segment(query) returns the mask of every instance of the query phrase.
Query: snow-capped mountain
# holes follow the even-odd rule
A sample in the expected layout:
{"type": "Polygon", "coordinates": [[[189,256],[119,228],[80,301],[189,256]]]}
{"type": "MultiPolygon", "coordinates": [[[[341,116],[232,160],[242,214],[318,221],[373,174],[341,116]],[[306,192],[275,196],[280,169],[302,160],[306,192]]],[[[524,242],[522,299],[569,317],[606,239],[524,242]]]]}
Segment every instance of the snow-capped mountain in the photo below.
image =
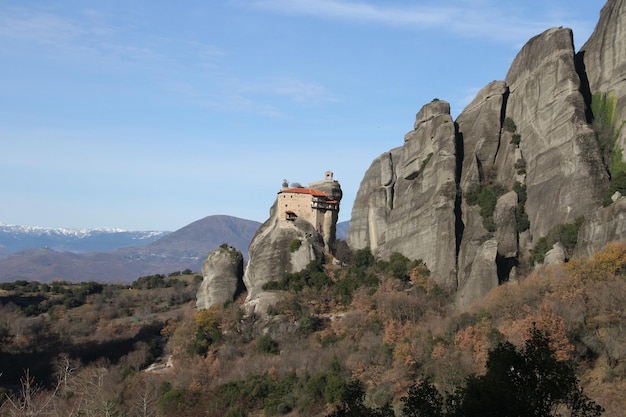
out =
{"type": "Polygon", "coordinates": [[[5,248],[4,256],[0,256],[0,282],[23,280],[46,282],[61,280],[73,282],[89,281],[108,282],[131,282],[141,276],[187,270],[200,271],[202,263],[208,254],[222,244],[226,243],[239,249],[247,256],[247,249],[253,236],[260,226],[259,222],[221,215],[204,217],[174,232],[136,232],[113,229],[73,230],[15,226],[0,224],[0,247],[11,248],[10,254],[5,248]]]}
{"type": "Polygon", "coordinates": [[[166,231],[130,231],[121,229],[109,228],[83,229],[71,229],[30,226],[12,225],[0,223],[0,255],[6,255],[27,249],[40,248],[49,248],[58,251],[66,251],[79,253],[83,252],[106,251],[126,247],[149,244],[170,233],[166,231]]]}

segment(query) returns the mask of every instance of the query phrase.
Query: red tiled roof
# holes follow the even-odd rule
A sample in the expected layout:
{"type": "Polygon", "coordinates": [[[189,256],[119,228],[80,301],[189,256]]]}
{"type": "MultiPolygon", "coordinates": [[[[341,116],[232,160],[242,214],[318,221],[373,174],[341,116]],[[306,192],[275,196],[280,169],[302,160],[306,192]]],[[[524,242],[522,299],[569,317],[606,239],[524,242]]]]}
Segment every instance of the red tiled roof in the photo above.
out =
{"type": "Polygon", "coordinates": [[[328,198],[328,195],[318,190],[311,189],[307,188],[287,188],[289,189],[284,189],[278,192],[281,193],[288,193],[305,194],[309,194],[316,197],[323,197],[328,198]]]}

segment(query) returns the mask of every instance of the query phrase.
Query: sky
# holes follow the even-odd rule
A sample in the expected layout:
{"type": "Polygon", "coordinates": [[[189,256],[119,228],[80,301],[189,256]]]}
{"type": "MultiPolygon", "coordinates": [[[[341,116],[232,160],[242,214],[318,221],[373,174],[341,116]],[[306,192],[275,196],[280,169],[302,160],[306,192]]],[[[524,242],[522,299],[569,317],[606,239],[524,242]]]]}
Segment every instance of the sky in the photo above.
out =
{"type": "Polygon", "coordinates": [[[284,179],[305,184],[323,179],[325,171],[333,171],[343,190],[339,221],[348,221],[359,184],[372,161],[382,153],[402,145],[421,107],[436,98],[448,101],[455,118],[482,87],[494,80],[502,80],[519,49],[532,37],[555,25],[573,28],[575,49],[582,47],[596,25],[604,0],[537,0],[515,1],[479,0],[418,1],[414,0],[187,0],[178,2],[157,0],[0,0],[0,224],[71,228],[111,227],[132,230],[176,230],[209,215],[223,214],[264,222],[284,179]]]}

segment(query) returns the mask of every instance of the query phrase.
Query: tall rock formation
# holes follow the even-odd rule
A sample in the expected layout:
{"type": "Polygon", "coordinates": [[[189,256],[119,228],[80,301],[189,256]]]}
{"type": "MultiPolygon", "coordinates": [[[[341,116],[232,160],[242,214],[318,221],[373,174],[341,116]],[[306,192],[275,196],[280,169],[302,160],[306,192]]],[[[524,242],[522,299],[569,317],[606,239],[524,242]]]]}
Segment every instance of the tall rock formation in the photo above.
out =
{"type": "Polygon", "coordinates": [[[580,89],[580,79],[575,68],[572,30],[558,28],[549,30],[529,41],[514,60],[506,78],[510,91],[505,114],[515,122],[520,139],[519,147],[526,162],[526,184],[528,196],[526,207],[530,222],[530,232],[533,237],[545,236],[552,227],[558,224],[572,222],[579,216],[588,214],[598,207],[603,192],[606,188],[608,179],[595,133],[585,119],[586,108],[580,89]]]}
{"type": "Polygon", "coordinates": [[[342,194],[339,182],[334,180],[331,172],[326,172],[324,180],[312,183],[305,188],[283,188],[278,194],[276,201],[270,210],[270,217],[259,229],[253,238],[249,248],[249,260],[244,273],[244,282],[248,292],[246,303],[250,308],[262,313],[275,300],[276,294],[263,291],[263,285],[268,282],[280,280],[284,274],[298,272],[305,268],[311,261],[322,258],[329,253],[334,240],[340,202],[342,194]]]}
{"type": "MultiPolygon", "coordinates": [[[[583,75],[583,89],[588,107],[588,114],[602,131],[601,138],[606,159],[612,149],[618,154],[622,153],[622,162],[626,157],[626,87],[626,0],[609,0],[601,10],[599,22],[591,36],[577,55],[579,70],[583,75]],[[598,109],[597,102],[605,99],[607,104],[604,109],[598,109]],[[593,114],[594,111],[606,114],[593,114]]],[[[608,207],[599,209],[589,215],[579,234],[579,242],[574,254],[589,256],[604,246],[607,241],[626,239],[626,204],[620,198],[608,207]]],[[[619,175],[615,168],[608,160],[610,175],[619,175]]]]}
{"type": "MultiPolygon", "coordinates": [[[[583,46],[578,54],[579,63],[588,83],[586,91],[589,95],[586,100],[590,101],[593,94],[599,94],[613,93],[617,101],[614,121],[619,127],[626,119],[626,0],[609,0],[601,10],[599,22],[589,39],[583,46]]],[[[617,138],[617,144],[622,150],[626,149],[626,129],[621,129],[617,138]]]]}
{"type": "Polygon", "coordinates": [[[495,81],[486,86],[452,123],[448,103],[436,100],[420,109],[413,131],[407,134],[403,145],[380,155],[366,172],[354,203],[348,241],[354,249],[369,247],[378,257],[387,258],[396,251],[412,259],[422,258],[439,284],[456,290],[458,308],[465,309],[497,285],[514,277],[519,263],[527,262],[529,251],[534,244],[556,227],[585,215],[587,222],[582,225],[577,254],[599,249],[609,239],[626,237],[626,204],[619,200],[606,208],[601,208],[601,200],[609,185],[608,165],[597,132],[591,124],[591,96],[595,90],[617,96],[617,114],[626,119],[623,112],[626,65],[626,0],[610,0],[604,8],[597,28],[581,52],[576,56],[571,29],[553,28],[531,39],[520,51],[503,81],[495,81]]]}
{"type": "Polygon", "coordinates": [[[236,296],[245,290],[242,279],[243,273],[243,256],[241,252],[224,244],[209,254],[202,266],[203,280],[196,294],[196,309],[201,310],[206,309],[215,304],[222,304],[228,301],[233,301],[236,296]]]}
{"type": "Polygon", "coordinates": [[[406,134],[402,148],[390,151],[377,158],[366,173],[354,203],[348,242],[355,249],[369,248],[380,257],[387,258],[394,252],[399,252],[412,259],[422,259],[446,287],[456,285],[455,239],[456,163],[456,140],[454,123],[450,115],[450,108],[448,102],[436,100],[424,106],[417,115],[413,131],[406,134]]]}

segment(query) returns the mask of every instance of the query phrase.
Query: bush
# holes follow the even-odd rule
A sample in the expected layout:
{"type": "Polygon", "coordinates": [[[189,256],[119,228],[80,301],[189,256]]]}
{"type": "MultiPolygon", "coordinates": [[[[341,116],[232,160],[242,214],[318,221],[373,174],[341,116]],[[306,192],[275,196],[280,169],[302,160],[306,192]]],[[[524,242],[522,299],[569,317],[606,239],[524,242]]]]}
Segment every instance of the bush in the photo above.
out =
{"type": "Polygon", "coordinates": [[[299,239],[294,239],[290,242],[289,246],[289,250],[291,253],[295,252],[301,247],[302,243],[303,242],[299,239]]]}
{"type": "Polygon", "coordinates": [[[510,143],[516,145],[518,147],[521,141],[521,135],[516,133],[514,133],[511,138],[510,143]]]}
{"type": "Polygon", "coordinates": [[[175,410],[179,407],[183,400],[185,395],[185,389],[172,389],[161,396],[158,401],[158,406],[161,411],[164,415],[170,415],[175,414],[175,410]]]}
{"type": "Polygon", "coordinates": [[[332,281],[328,277],[324,271],[321,260],[314,260],[309,263],[306,268],[299,272],[293,273],[285,273],[280,281],[271,281],[264,284],[262,288],[265,290],[280,290],[300,292],[306,287],[315,289],[319,291],[322,288],[329,285],[332,281]]]}
{"type": "Polygon", "coordinates": [[[354,255],[354,266],[361,268],[367,268],[375,263],[375,259],[370,249],[371,248],[364,248],[356,251],[354,255]]]}
{"type": "Polygon", "coordinates": [[[514,132],[516,132],[517,128],[516,124],[515,123],[512,118],[508,117],[506,117],[503,125],[505,131],[513,133],[514,132]]]}
{"type": "Polygon", "coordinates": [[[480,207],[480,214],[483,219],[483,225],[488,232],[495,232],[495,224],[493,220],[493,212],[497,203],[498,198],[507,191],[505,187],[498,183],[492,183],[490,184],[478,184],[468,190],[465,196],[467,203],[472,206],[477,205],[480,207]]]}
{"type": "Polygon", "coordinates": [[[530,228],[530,222],[527,214],[525,211],[525,206],[527,199],[527,195],[526,186],[518,182],[517,181],[512,189],[517,193],[518,199],[518,204],[516,207],[516,218],[517,232],[520,233],[525,231],[530,228]]]}
{"type": "Polygon", "coordinates": [[[578,241],[578,232],[584,221],[584,216],[580,216],[572,223],[555,225],[548,233],[548,235],[539,239],[532,249],[530,259],[533,264],[538,263],[543,263],[545,255],[552,248],[555,243],[560,242],[566,252],[566,256],[571,256],[572,253],[578,241]]]}
{"type": "Polygon", "coordinates": [[[260,353],[269,354],[277,354],[280,352],[278,343],[272,339],[270,335],[266,334],[258,338],[256,344],[256,351],[260,353]]]}

